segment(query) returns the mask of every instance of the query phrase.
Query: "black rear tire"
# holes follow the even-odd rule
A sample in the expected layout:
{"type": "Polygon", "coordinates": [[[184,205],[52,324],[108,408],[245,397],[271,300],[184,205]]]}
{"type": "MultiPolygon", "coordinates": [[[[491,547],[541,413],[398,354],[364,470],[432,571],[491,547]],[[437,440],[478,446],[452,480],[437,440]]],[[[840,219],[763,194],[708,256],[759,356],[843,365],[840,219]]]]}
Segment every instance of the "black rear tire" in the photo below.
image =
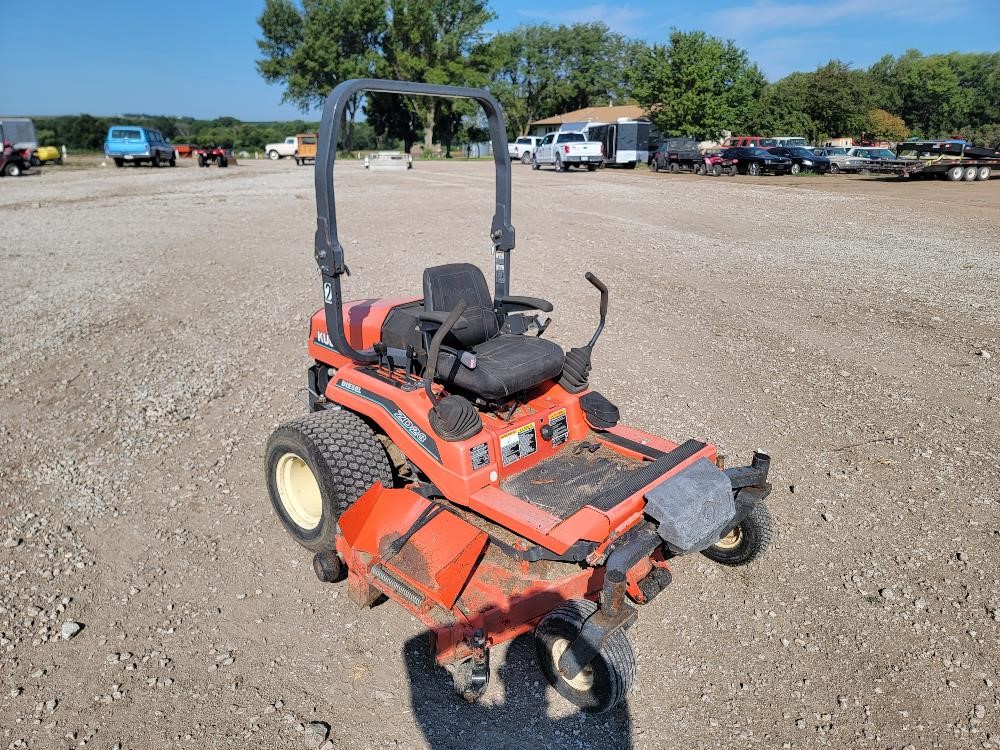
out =
{"type": "Polygon", "coordinates": [[[593,601],[582,599],[571,599],[546,614],[535,628],[536,650],[541,669],[547,680],[561,695],[587,713],[603,713],[613,708],[623,700],[634,682],[636,665],[634,652],[624,630],[615,631],[607,639],[598,655],[571,683],[559,673],[557,660],[582,629],[584,623],[598,608],[593,601]]]}
{"type": "Polygon", "coordinates": [[[386,487],[392,485],[392,470],[388,455],[370,427],[357,414],[344,410],[325,410],[308,414],[279,426],[268,439],[265,457],[268,490],[273,507],[281,523],[297,542],[313,552],[333,549],[336,538],[337,520],[362,494],[380,480],[386,487]],[[295,483],[288,479],[294,472],[301,478],[305,469],[310,473],[318,490],[318,498],[296,498],[289,485],[295,483]]]}
{"type": "Polygon", "coordinates": [[[221,168],[228,168],[228,156],[223,155],[218,158],[218,166],[221,168]]]}
{"type": "Polygon", "coordinates": [[[760,501],[748,515],[725,539],[703,551],[704,555],[713,561],[723,565],[736,567],[748,564],[763,554],[771,543],[774,535],[772,517],[766,505],[760,501]]]}
{"type": "Polygon", "coordinates": [[[117,168],[121,168],[124,167],[124,160],[119,158],[115,158],[114,163],[117,168]]]}

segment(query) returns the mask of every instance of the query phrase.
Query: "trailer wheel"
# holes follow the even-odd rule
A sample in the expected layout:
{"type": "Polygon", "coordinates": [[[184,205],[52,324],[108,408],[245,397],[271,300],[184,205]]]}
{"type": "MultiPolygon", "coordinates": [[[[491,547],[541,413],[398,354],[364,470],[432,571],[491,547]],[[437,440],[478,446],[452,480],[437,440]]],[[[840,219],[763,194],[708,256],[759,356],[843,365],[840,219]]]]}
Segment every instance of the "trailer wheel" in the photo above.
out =
{"type": "Polygon", "coordinates": [[[338,517],[377,481],[391,487],[392,471],[386,451],[369,426],[358,415],[345,410],[326,410],[308,414],[279,426],[268,439],[265,457],[268,491],[274,509],[284,527],[300,545],[314,552],[333,549],[338,517]]]}
{"type": "Polygon", "coordinates": [[[977,179],[981,181],[988,181],[991,177],[991,167],[987,166],[983,166],[978,169],[977,179]]]}
{"type": "Polygon", "coordinates": [[[741,566],[750,563],[765,552],[773,538],[773,523],[768,507],[763,503],[758,503],[746,518],[728,534],[715,544],[703,551],[704,555],[713,561],[726,566],[741,566]]]}
{"type": "Polygon", "coordinates": [[[965,168],[963,177],[965,181],[976,181],[978,173],[978,168],[970,166],[965,168]]]}
{"type": "Polygon", "coordinates": [[[532,159],[531,155],[528,151],[524,151],[521,155],[520,159],[521,163],[525,165],[530,164],[532,159]]]}
{"type": "Polygon", "coordinates": [[[562,656],[581,630],[585,622],[598,608],[593,601],[582,599],[571,599],[546,614],[535,628],[536,650],[542,672],[558,693],[587,713],[601,713],[612,709],[622,701],[634,682],[636,662],[632,646],[623,630],[616,631],[609,636],[595,659],[570,681],[559,673],[558,664],[562,656]]]}
{"type": "Polygon", "coordinates": [[[960,166],[954,166],[956,167],[949,168],[946,174],[949,181],[962,181],[964,174],[964,168],[960,166]]]}

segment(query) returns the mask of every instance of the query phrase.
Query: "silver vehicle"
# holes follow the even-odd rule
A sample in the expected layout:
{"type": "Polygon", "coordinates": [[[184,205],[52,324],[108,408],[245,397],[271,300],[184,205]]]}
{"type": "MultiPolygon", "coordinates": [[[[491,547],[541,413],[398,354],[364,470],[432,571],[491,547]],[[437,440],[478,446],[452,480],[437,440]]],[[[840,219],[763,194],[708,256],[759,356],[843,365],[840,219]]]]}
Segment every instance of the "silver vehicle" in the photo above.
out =
{"type": "Polygon", "coordinates": [[[863,157],[850,154],[854,149],[846,147],[826,147],[813,150],[819,156],[823,156],[831,161],[830,172],[833,174],[844,172],[856,172],[864,166],[867,162],[867,157],[863,157]]]}
{"type": "Polygon", "coordinates": [[[530,164],[532,155],[535,149],[543,138],[539,136],[519,136],[515,142],[508,143],[508,154],[512,160],[519,160],[524,164],[530,164]]]}

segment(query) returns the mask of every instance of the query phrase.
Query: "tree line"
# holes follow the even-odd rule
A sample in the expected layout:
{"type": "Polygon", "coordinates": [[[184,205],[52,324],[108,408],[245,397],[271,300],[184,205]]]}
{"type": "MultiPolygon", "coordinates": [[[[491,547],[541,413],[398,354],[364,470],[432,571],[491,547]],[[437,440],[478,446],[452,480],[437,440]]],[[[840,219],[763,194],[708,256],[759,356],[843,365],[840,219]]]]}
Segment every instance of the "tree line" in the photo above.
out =
{"type": "MultiPolygon", "coordinates": [[[[306,110],[317,107],[338,82],[360,76],[486,87],[504,104],[510,137],[525,133],[532,120],[589,106],[631,102],[641,104],[662,134],[717,138],[725,131],[761,135],[805,135],[816,144],[831,137],[862,136],[891,140],[962,135],[992,147],[1000,140],[1000,52],[925,55],[913,49],[898,57],[887,55],[866,69],[835,59],[811,72],[797,72],[770,83],[745,49],[702,32],[672,31],[665,42],[649,44],[617,34],[601,22],[564,25],[534,24],[487,36],[485,25],[497,17],[485,0],[267,0],[260,18],[258,70],[266,81],[284,85],[284,99],[306,110]]],[[[362,122],[371,126],[375,137],[400,140],[407,146],[422,140],[425,147],[484,137],[482,126],[470,104],[422,97],[371,95],[357,98],[348,110],[346,143],[362,122]]]]}
{"type": "MultiPolygon", "coordinates": [[[[173,143],[189,143],[195,145],[215,145],[251,152],[262,149],[265,143],[283,141],[287,136],[305,132],[316,132],[319,122],[302,120],[258,122],[245,122],[233,117],[222,117],[210,120],[161,115],[129,114],[116,117],[97,117],[86,114],[49,117],[34,117],[38,142],[44,145],[66,145],[70,150],[101,151],[110,126],[124,124],[137,125],[158,130],[173,143]]],[[[354,134],[355,149],[377,149],[381,144],[371,125],[362,122],[357,124],[354,134]]]]}

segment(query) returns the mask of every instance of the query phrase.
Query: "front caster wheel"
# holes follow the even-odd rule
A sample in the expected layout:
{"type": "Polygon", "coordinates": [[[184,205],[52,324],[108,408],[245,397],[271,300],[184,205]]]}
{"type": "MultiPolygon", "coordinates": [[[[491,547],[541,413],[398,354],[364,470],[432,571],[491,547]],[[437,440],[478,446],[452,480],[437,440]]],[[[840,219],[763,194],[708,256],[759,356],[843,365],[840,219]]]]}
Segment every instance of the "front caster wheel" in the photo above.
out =
{"type": "Polygon", "coordinates": [[[741,566],[750,563],[765,552],[773,538],[773,523],[769,510],[765,504],[759,502],[745,519],[717,543],[704,550],[703,554],[714,562],[729,566],[741,566]]]}
{"type": "Polygon", "coordinates": [[[599,608],[593,601],[581,599],[571,599],[545,615],[535,629],[536,650],[541,669],[549,683],[565,698],[587,713],[601,713],[612,709],[623,700],[634,682],[636,662],[631,644],[623,630],[617,630],[609,635],[597,657],[573,679],[567,679],[559,671],[558,664],[563,655],[580,632],[585,622],[599,608]]]}

